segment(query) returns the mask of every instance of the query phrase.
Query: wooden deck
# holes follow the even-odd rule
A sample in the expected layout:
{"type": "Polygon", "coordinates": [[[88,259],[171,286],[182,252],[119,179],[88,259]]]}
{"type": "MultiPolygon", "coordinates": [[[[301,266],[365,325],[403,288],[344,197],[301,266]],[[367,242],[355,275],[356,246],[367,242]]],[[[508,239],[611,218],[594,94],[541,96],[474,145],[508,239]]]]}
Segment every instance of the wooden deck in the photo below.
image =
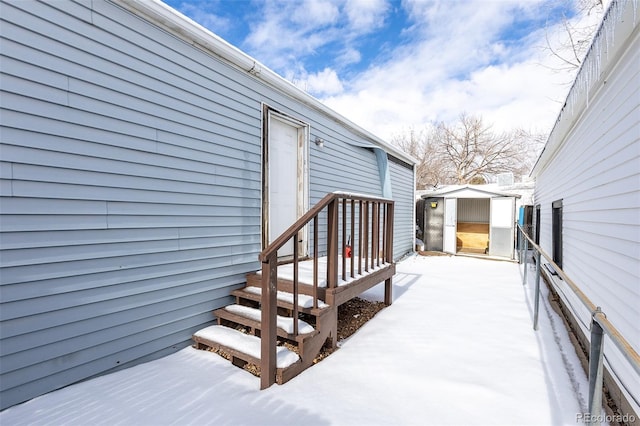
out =
{"type": "Polygon", "coordinates": [[[376,285],[385,283],[385,305],[392,303],[392,278],[397,270],[393,261],[393,201],[369,196],[341,193],[333,193],[328,195],[260,253],[261,270],[247,275],[245,288],[232,292],[238,303],[215,311],[219,326],[229,327],[209,329],[208,333],[195,333],[194,338],[197,347],[213,347],[230,354],[234,366],[252,363],[260,365],[261,389],[276,383],[281,384],[313,365],[314,360],[324,345],[337,346],[338,307],[376,285]],[[312,247],[308,248],[311,253],[326,252],[326,256],[315,258],[301,258],[301,232],[306,227],[311,237],[312,247]],[[296,347],[299,360],[286,367],[279,365],[284,341],[296,347]],[[293,254],[286,263],[278,255],[278,251],[293,239],[293,254]],[[324,212],[327,222],[324,237],[319,234],[319,215],[324,212]],[[327,243],[321,249],[319,244],[321,240],[327,243]],[[351,247],[351,236],[356,236],[351,247]],[[255,345],[260,345],[259,355],[255,345]]]}

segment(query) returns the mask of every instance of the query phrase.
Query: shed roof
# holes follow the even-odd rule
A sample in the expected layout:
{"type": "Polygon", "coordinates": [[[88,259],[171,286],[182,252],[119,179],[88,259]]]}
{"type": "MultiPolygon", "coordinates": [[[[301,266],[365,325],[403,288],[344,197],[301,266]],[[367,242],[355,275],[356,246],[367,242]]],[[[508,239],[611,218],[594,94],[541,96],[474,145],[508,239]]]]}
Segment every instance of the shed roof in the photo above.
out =
{"type": "Polygon", "coordinates": [[[164,3],[159,0],[142,1],[136,0],[111,0],[115,3],[138,16],[160,27],[166,31],[213,56],[220,58],[265,84],[316,110],[325,114],[338,123],[361,135],[373,144],[395,157],[413,165],[418,162],[415,158],[364,129],[328,107],[317,99],[297,87],[258,61],[199,24],[164,3]]]}
{"type": "Polygon", "coordinates": [[[522,195],[497,190],[490,187],[465,184],[467,185],[451,185],[431,191],[426,192],[422,194],[422,198],[440,197],[463,198],[483,198],[506,197],[513,197],[520,198],[522,195]]]}

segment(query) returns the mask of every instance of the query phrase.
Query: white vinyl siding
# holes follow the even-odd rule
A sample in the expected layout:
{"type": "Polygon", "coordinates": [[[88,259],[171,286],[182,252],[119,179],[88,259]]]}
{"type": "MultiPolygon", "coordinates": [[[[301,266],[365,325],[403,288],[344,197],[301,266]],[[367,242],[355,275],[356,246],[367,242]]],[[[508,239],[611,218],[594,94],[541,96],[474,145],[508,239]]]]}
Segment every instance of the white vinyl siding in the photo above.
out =
{"type": "MultiPolygon", "coordinates": [[[[540,205],[540,242],[545,253],[552,254],[552,202],[562,199],[562,249],[563,269],[595,305],[602,307],[608,318],[636,350],[640,351],[640,247],[640,80],[640,34],[637,26],[627,40],[616,34],[616,53],[611,52],[601,60],[615,61],[607,68],[603,65],[603,71],[583,108],[567,106],[557,126],[561,126],[564,120],[574,120],[566,131],[553,133],[549,141],[559,148],[552,156],[536,166],[534,172],[536,179],[535,203],[540,205]]],[[[616,352],[612,344],[606,343],[605,357],[619,377],[630,378],[634,374],[616,352]]],[[[577,313],[587,335],[590,322],[590,314],[567,288],[563,296],[577,313]]],[[[636,382],[636,398],[640,392],[636,382]]],[[[623,23],[631,25],[630,17],[623,23]]]]}

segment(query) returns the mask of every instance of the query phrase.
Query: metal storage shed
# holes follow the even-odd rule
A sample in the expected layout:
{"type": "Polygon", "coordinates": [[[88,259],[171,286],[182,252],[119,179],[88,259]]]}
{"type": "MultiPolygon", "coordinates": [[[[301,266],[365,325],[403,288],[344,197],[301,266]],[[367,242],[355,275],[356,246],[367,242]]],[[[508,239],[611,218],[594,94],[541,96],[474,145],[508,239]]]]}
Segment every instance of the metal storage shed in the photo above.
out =
{"type": "Polygon", "coordinates": [[[421,196],[424,200],[424,223],[420,224],[424,230],[425,248],[430,251],[442,251],[453,254],[462,253],[485,254],[498,257],[513,258],[514,252],[515,212],[516,199],[521,195],[498,191],[483,189],[468,185],[454,185],[430,192],[421,196]]]}

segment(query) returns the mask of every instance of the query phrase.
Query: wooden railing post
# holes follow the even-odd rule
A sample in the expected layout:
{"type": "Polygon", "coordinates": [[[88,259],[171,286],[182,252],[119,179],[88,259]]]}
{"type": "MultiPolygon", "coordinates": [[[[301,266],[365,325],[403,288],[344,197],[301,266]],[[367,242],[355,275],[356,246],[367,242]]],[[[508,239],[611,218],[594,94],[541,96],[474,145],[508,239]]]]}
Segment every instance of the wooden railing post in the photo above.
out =
{"type": "Polygon", "coordinates": [[[314,227],[313,236],[314,241],[313,260],[313,308],[316,309],[318,308],[318,256],[319,258],[318,249],[319,244],[318,241],[318,215],[316,214],[313,218],[313,229],[314,227]]]}
{"type": "MultiPolygon", "coordinates": [[[[394,217],[394,203],[392,201],[387,203],[387,212],[385,216],[385,220],[386,250],[386,256],[385,261],[388,263],[393,263],[393,239],[394,217]]],[[[384,303],[388,306],[392,304],[392,278],[390,278],[385,281],[385,290],[384,303]]]]}
{"type": "Polygon", "coordinates": [[[350,238],[351,240],[350,245],[351,243],[350,262],[350,277],[353,278],[355,277],[354,268],[355,268],[354,261],[355,255],[354,257],[354,252],[353,247],[355,244],[355,202],[352,198],[351,203],[351,234],[350,238]]]}
{"type": "Polygon", "coordinates": [[[293,314],[292,312],[293,320],[293,333],[296,337],[298,334],[298,320],[299,314],[298,310],[299,308],[298,304],[299,300],[299,249],[298,245],[299,237],[299,233],[296,233],[294,244],[294,248],[293,273],[293,314]]]}
{"type": "Polygon", "coordinates": [[[378,245],[379,245],[378,249],[379,253],[378,262],[378,266],[385,263],[386,249],[386,213],[386,202],[381,202],[379,209],[379,234],[378,245]]]}
{"type": "Polygon", "coordinates": [[[327,227],[327,288],[334,288],[337,286],[338,276],[338,215],[339,214],[338,207],[339,199],[334,199],[327,206],[328,211],[327,218],[328,222],[327,227]]]}
{"type": "Polygon", "coordinates": [[[359,199],[359,219],[358,224],[359,222],[358,235],[358,274],[361,275],[362,273],[362,269],[363,247],[363,224],[364,220],[363,209],[363,201],[359,199]]]}
{"type": "Polygon", "coordinates": [[[364,257],[364,271],[367,272],[369,271],[369,243],[368,245],[369,237],[369,201],[364,201],[363,218],[363,252],[362,256],[364,257]]]}
{"type": "Polygon", "coordinates": [[[342,199],[342,251],[341,249],[342,257],[342,272],[341,276],[343,281],[346,281],[347,276],[346,275],[346,256],[347,234],[347,228],[346,217],[347,219],[346,199],[342,199]]]}
{"type": "Polygon", "coordinates": [[[371,268],[375,270],[376,264],[376,260],[378,257],[377,248],[379,235],[378,232],[378,206],[380,205],[376,202],[372,202],[372,214],[371,237],[371,268]]]}
{"type": "Polygon", "coordinates": [[[276,360],[277,326],[276,320],[277,308],[277,251],[262,263],[262,291],[261,302],[262,306],[261,321],[261,389],[265,389],[275,383],[276,371],[276,360]]]}

